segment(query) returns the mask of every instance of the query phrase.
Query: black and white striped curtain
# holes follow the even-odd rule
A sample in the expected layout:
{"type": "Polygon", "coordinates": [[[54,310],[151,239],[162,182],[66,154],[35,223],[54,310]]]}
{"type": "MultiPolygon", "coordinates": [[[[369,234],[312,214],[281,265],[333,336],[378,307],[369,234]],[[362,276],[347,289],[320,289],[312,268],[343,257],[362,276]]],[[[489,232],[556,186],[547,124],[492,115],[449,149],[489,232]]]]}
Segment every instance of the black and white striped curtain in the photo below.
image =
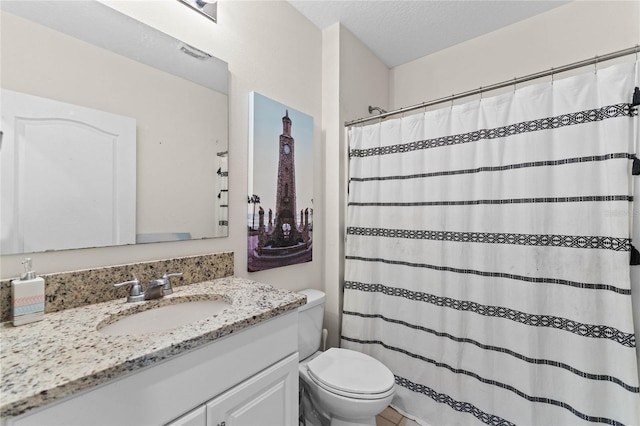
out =
{"type": "Polygon", "coordinates": [[[630,101],[638,79],[637,63],[626,63],[577,76],[523,88],[507,94],[349,130],[350,158],[350,189],[348,206],[342,346],[371,354],[390,368],[397,380],[395,407],[430,425],[513,425],[640,424],[640,398],[632,310],[630,274],[632,211],[632,166],[639,122],[630,101]]]}

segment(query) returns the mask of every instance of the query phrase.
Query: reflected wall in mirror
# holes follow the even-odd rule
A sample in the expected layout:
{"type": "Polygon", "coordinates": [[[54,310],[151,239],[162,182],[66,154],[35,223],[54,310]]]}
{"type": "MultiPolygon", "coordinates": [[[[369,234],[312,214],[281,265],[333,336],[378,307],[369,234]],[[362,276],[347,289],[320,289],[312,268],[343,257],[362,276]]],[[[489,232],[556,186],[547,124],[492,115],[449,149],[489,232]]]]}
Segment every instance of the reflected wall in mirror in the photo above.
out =
{"type": "Polygon", "coordinates": [[[4,0],[0,2],[1,36],[1,97],[3,141],[0,150],[0,194],[2,198],[2,254],[6,254],[228,236],[228,69],[226,63],[93,0],[67,1],[18,1],[4,0]],[[113,118],[121,119],[125,126],[113,128],[110,123],[113,118]]]}

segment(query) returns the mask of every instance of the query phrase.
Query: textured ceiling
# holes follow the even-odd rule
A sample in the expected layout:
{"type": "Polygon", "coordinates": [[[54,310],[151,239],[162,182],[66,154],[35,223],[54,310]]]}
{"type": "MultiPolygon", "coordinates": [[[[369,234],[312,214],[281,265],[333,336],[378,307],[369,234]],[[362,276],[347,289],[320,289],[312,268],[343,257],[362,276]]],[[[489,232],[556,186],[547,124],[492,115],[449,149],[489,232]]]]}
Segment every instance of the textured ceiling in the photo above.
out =
{"type": "Polygon", "coordinates": [[[516,0],[500,1],[478,0],[474,1],[438,0],[359,0],[343,1],[321,0],[288,0],[291,4],[319,28],[323,29],[339,21],[360,40],[384,63],[390,68],[410,61],[493,31],[570,2],[568,1],[516,0]]]}

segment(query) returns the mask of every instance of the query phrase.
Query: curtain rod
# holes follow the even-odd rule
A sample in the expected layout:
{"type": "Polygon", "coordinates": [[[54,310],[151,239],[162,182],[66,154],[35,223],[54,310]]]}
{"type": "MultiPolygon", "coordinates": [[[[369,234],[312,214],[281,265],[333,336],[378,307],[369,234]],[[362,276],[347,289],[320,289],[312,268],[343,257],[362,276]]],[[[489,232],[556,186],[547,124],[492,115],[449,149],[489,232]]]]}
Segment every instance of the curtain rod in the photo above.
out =
{"type": "Polygon", "coordinates": [[[527,75],[526,76],[464,92],[450,96],[433,100],[383,113],[375,116],[367,117],[345,122],[345,127],[379,119],[383,119],[390,116],[402,113],[432,106],[442,103],[451,102],[463,98],[502,88],[511,86],[537,79],[583,67],[593,65],[605,61],[632,54],[637,54],[640,50],[640,44],[636,46],[580,61],[571,63],[563,66],[527,75]]]}

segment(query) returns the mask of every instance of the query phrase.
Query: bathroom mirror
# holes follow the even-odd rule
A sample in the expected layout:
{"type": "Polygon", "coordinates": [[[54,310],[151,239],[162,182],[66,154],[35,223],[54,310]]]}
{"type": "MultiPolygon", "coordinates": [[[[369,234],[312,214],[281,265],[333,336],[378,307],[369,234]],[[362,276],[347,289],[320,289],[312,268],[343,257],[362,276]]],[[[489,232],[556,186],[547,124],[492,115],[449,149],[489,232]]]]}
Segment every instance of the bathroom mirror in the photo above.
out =
{"type": "Polygon", "coordinates": [[[3,0],[0,4],[1,26],[2,143],[0,147],[2,212],[2,254],[23,253],[153,242],[223,237],[228,235],[228,70],[226,63],[195,47],[186,44],[94,0],[42,1],[3,0]],[[119,120],[113,129],[112,120],[119,120]]]}

